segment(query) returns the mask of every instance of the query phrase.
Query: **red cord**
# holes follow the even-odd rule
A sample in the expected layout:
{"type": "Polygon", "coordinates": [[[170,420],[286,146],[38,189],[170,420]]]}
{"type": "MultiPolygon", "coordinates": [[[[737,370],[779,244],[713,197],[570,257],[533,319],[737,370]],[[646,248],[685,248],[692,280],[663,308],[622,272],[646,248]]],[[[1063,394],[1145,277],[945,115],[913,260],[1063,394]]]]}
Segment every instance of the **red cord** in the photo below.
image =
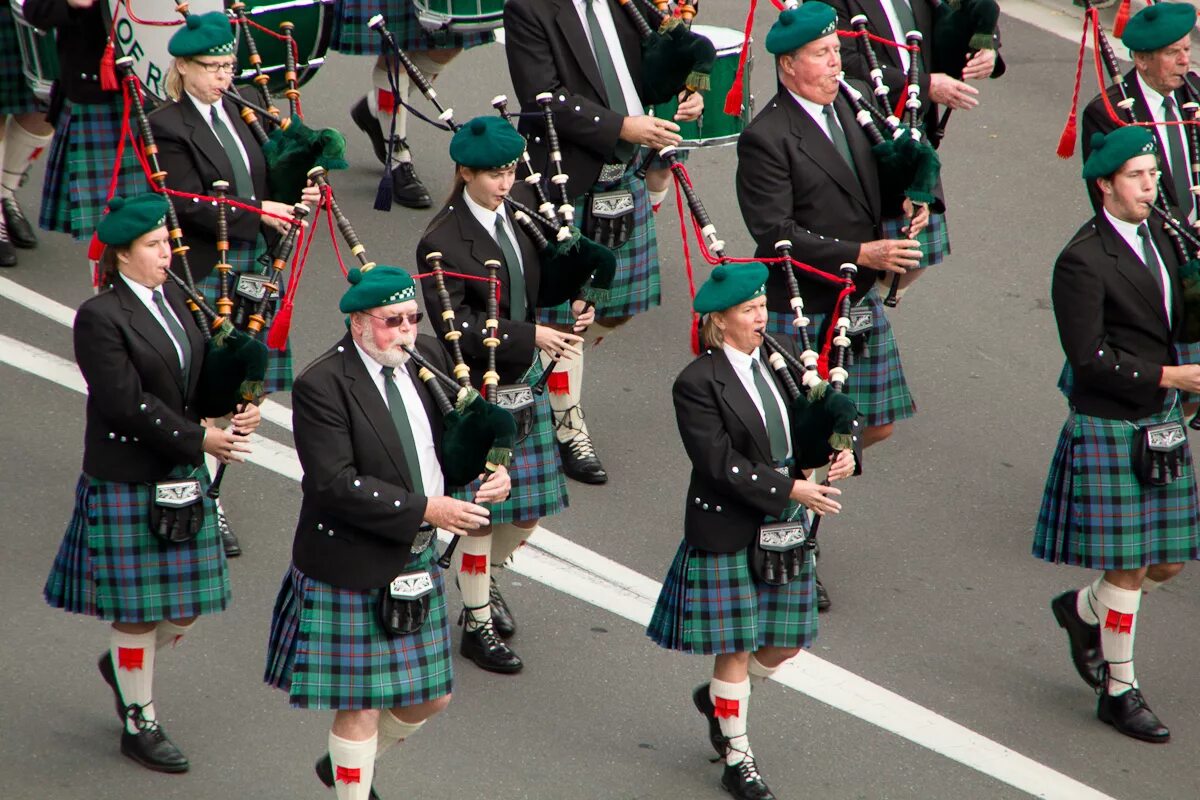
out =
{"type": "Polygon", "coordinates": [[[840,37],[847,38],[858,38],[865,36],[871,41],[892,47],[899,50],[907,50],[911,52],[919,52],[920,48],[919,46],[902,43],[879,36],[868,31],[859,32],[857,31],[848,31],[838,29],[837,33],[840,37]]]}

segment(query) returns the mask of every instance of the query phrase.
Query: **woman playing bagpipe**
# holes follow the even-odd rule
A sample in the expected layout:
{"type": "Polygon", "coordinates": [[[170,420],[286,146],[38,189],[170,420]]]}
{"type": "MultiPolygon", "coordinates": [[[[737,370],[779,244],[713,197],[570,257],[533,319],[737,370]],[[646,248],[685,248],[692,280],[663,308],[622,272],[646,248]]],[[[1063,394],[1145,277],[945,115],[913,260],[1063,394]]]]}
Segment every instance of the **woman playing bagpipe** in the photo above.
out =
{"type": "MultiPolygon", "coordinates": [[[[500,386],[536,384],[543,371],[540,353],[552,359],[578,355],[582,337],[534,322],[536,310],[561,278],[551,270],[566,268],[552,263],[524,226],[517,223],[504,201],[511,191],[528,208],[538,204],[527,184],[514,185],[517,161],[525,150],[525,139],[500,117],[478,117],[458,130],[450,143],[450,155],[456,165],[455,183],[447,204],[427,228],[417,248],[419,262],[436,269],[434,278],[423,281],[424,300],[439,334],[461,334],[446,346],[459,348],[474,385],[482,388],[489,363],[487,321],[498,309],[500,337],[493,356],[500,386]],[[498,262],[499,302],[494,301],[495,287],[488,282],[441,275],[442,270],[487,279],[487,261],[498,262]]],[[[524,413],[533,416],[526,436],[515,450],[512,465],[513,490],[508,500],[492,507],[492,534],[460,541],[455,566],[464,604],[462,653],[486,670],[516,673],[523,664],[503,640],[515,631],[511,615],[491,580],[492,566],[503,563],[530,535],[540,520],[567,507],[566,487],[557,450],[549,401],[541,394],[524,413]]],[[[578,300],[573,305],[577,331],[591,323],[594,313],[578,300]]]]}
{"type": "MultiPolygon", "coordinates": [[[[77,240],[91,237],[105,208],[124,121],[122,94],[110,67],[102,70],[103,57],[110,43],[106,0],[27,0],[22,8],[26,19],[35,27],[55,32],[60,74],[53,87],[48,119],[55,129],[48,159],[38,225],[43,229],[71,234],[77,240]]],[[[131,148],[125,148],[119,168],[115,193],[126,194],[144,189],[144,175],[131,148]]]]}
{"type": "MultiPolygon", "coordinates": [[[[188,246],[188,262],[198,289],[210,305],[216,305],[221,295],[221,279],[215,268],[220,258],[217,250],[219,214],[225,214],[229,248],[225,259],[232,267],[232,284],[236,287],[238,274],[257,271],[256,260],[267,251],[265,232],[273,238],[287,228],[288,222],[278,217],[291,217],[293,197],[287,203],[269,199],[271,189],[262,147],[225,93],[231,90],[233,72],[237,69],[234,34],[228,17],[220,11],[190,15],[169,41],[169,51],[175,58],[166,75],[167,92],[175,99],[148,116],[169,189],[210,196],[214,182],[227,181],[230,198],[277,216],[263,216],[232,205],[222,209],[211,203],[183,200],[175,204],[188,246]]],[[[292,379],[292,359],[290,347],[282,351],[270,349],[264,393],[290,390],[292,379]]],[[[240,546],[218,501],[219,518],[229,557],[241,554],[240,546]]],[[[320,196],[316,188],[307,188],[301,198],[315,208],[320,196]]]]}
{"type": "Polygon", "coordinates": [[[1053,273],[1052,300],[1062,346],[1074,376],[1069,412],[1052,459],[1035,530],[1033,554],[1040,559],[1104,572],[1095,581],[1056,597],[1050,605],[1057,621],[1068,633],[1072,660],[1082,679],[1100,695],[1096,716],[1122,734],[1150,742],[1166,742],[1170,734],[1142,697],[1134,670],[1134,640],[1143,593],[1178,574],[1186,562],[1200,558],[1200,505],[1179,394],[1200,389],[1200,364],[1178,364],[1176,341],[1197,339],[1194,287],[1181,281],[1179,261],[1159,219],[1150,215],[1158,192],[1158,159],[1153,135],[1146,128],[1130,126],[1096,136],[1083,170],[1084,179],[1099,186],[1103,207],[1080,229],[1059,256],[1053,273]]]}
{"type": "Polygon", "coordinates": [[[157,721],[152,689],[157,649],[176,645],[199,615],[222,611],[230,600],[230,587],[213,505],[204,495],[209,478],[201,455],[210,453],[222,462],[241,461],[249,451],[248,436],[260,423],[258,408],[252,405],[232,417],[239,434],[202,426],[197,410],[212,368],[202,334],[185,305],[183,293],[167,279],[171,256],[166,224],[167,203],[161,195],[147,193],[128,198],[114,197],[97,231],[104,249],[105,287],[77,310],[74,326],[75,357],[88,386],[83,467],[76,491],[75,509],[44,589],[46,600],[52,606],[112,622],[111,648],[100,657],[99,671],[113,692],[118,717],[122,720],[121,752],[149,769],[166,772],[186,772],[189,763],[157,721]]]}
{"type": "MultiPolygon", "coordinates": [[[[766,800],[773,797],[758,771],[745,729],[752,678],[764,679],[813,641],[818,626],[813,566],[804,507],[820,514],[840,512],[839,490],[806,480],[799,466],[813,454],[804,454],[793,400],[798,378],[783,367],[777,383],[778,358],[768,367],[762,331],[767,321],[765,290],[768,268],[757,264],[718,266],[697,293],[693,309],[704,316],[700,335],[706,350],[677,377],[673,392],[678,428],[693,468],[685,504],[684,539],[665,579],[647,634],[661,647],[716,657],[712,681],[695,689],[692,700],[708,721],[710,742],[725,763],[722,785],[741,800],[766,800]]],[[[845,449],[830,459],[829,479],[836,481],[853,473],[854,457],[845,449]]],[[[823,462],[830,448],[822,447],[816,461],[823,462]]],[[[789,356],[797,355],[788,342],[782,345],[789,356]]]]}

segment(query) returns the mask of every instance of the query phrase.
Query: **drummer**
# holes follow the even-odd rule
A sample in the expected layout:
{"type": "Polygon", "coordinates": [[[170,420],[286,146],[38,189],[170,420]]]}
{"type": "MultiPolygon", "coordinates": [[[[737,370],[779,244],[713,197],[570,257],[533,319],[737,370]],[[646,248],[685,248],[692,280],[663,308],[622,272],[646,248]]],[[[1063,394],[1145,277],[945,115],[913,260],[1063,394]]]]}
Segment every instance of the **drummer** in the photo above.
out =
{"type": "MultiPolygon", "coordinates": [[[[412,81],[402,67],[398,65],[399,76],[395,94],[388,77],[387,61],[383,53],[381,36],[367,26],[368,20],[377,14],[382,15],[397,44],[425,76],[433,81],[463,49],[494,41],[491,31],[456,34],[445,29],[434,32],[423,28],[417,17],[418,0],[342,0],[335,18],[332,49],[351,55],[373,55],[377,56],[372,75],[372,89],[353,106],[350,113],[353,121],[369,138],[376,156],[390,172],[393,198],[396,203],[412,209],[430,208],[432,203],[429,192],[416,173],[407,137],[408,111],[401,103],[408,101],[412,91],[412,81]],[[397,163],[389,163],[388,144],[393,114],[398,142],[393,155],[397,163]]],[[[481,6],[495,5],[497,27],[503,0],[482,0],[481,6]]]]}
{"type": "Polygon", "coordinates": [[[17,25],[13,11],[6,1],[0,7],[0,53],[10,54],[0,65],[0,268],[17,265],[16,249],[28,249],[37,246],[36,235],[16,199],[15,192],[23,184],[33,162],[52,139],[53,129],[47,121],[43,108],[22,71],[22,61],[12,56],[20,50],[17,25]]]}

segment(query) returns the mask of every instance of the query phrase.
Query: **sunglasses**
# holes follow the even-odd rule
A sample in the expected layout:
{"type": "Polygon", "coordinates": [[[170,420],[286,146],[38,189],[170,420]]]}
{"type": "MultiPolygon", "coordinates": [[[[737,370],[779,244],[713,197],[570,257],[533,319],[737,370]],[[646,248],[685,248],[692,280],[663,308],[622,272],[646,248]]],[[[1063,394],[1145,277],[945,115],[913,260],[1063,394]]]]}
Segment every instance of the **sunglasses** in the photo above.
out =
{"type": "Polygon", "coordinates": [[[372,314],[365,312],[368,316],[384,321],[387,327],[392,328],[398,328],[407,321],[411,325],[416,326],[424,319],[424,312],[418,311],[405,314],[399,314],[385,317],[372,314]]]}

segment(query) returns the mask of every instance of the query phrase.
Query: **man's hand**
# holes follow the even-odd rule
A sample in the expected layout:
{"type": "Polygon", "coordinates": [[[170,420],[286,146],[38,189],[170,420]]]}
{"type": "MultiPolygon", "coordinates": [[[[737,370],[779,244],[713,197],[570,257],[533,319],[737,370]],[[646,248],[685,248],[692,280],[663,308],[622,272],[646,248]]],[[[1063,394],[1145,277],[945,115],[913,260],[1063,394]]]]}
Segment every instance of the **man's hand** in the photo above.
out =
{"type": "Polygon", "coordinates": [[[243,434],[247,435],[254,432],[259,426],[261,422],[261,415],[259,407],[251,403],[239,405],[238,412],[231,417],[231,424],[234,429],[243,434]]]}
{"type": "Polygon", "coordinates": [[[978,106],[979,90],[944,73],[933,73],[930,77],[929,96],[932,101],[950,108],[966,110],[978,106]]]}
{"type": "Polygon", "coordinates": [[[206,427],[202,446],[202,450],[218,459],[222,464],[245,461],[245,455],[251,452],[248,435],[233,432],[214,427],[206,427]]]}
{"type": "Polygon", "coordinates": [[[928,226],[930,213],[928,204],[914,204],[910,199],[906,198],[903,202],[903,209],[905,216],[909,218],[909,224],[904,232],[911,238],[915,239],[918,234],[928,226]]]}
{"type": "Polygon", "coordinates": [[[430,524],[458,535],[481,535],[479,530],[490,524],[490,512],[482,506],[446,496],[428,497],[424,520],[430,524]]]}
{"type": "Polygon", "coordinates": [[[963,80],[977,80],[989,78],[994,70],[996,62],[996,51],[992,49],[984,49],[970,54],[963,71],[963,80]]]}
{"type": "Polygon", "coordinates": [[[836,488],[815,483],[806,479],[794,480],[792,491],[789,495],[790,500],[800,503],[819,515],[840,513],[841,504],[832,498],[841,494],[841,490],[836,488]]]}
{"type": "Polygon", "coordinates": [[[827,476],[828,481],[833,482],[843,479],[852,475],[854,471],[855,463],[854,455],[852,450],[842,450],[831,456],[831,464],[827,476]]]}
{"type": "Polygon", "coordinates": [[[920,244],[910,238],[901,240],[877,240],[861,244],[857,264],[878,270],[903,274],[908,270],[919,266],[921,254],[920,244]]]}
{"type": "Polygon", "coordinates": [[[680,127],[673,122],[659,119],[648,115],[624,117],[619,138],[628,142],[649,147],[657,151],[671,145],[677,145],[683,140],[678,133],[680,127]]]}
{"type": "Polygon", "coordinates": [[[511,489],[511,478],[507,468],[501,465],[496,467],[496,471],[490,474],[481,474],[478,478],[483,481],[480,488],[475,497],[475,503],[484,503],[501,502],[509,496],[511,489]]]}
{"type": "Polygon", "coordinates": [[[689,122],[698,119],[703,112],[704,106],[704,100],[702,95],[698,92],[688,93],[686,90],[679,95],[679,105],[677,111],[674,116],[674,120],[678,122],[689,122]]]}
{"type": "Polygon", "coordinates": [[[582,300],[574,300],[571,305],[571,309],[572,315],[576,318],[572,329],[576,333],[583,333],[595,320],[596,307],[582,300]]]}

